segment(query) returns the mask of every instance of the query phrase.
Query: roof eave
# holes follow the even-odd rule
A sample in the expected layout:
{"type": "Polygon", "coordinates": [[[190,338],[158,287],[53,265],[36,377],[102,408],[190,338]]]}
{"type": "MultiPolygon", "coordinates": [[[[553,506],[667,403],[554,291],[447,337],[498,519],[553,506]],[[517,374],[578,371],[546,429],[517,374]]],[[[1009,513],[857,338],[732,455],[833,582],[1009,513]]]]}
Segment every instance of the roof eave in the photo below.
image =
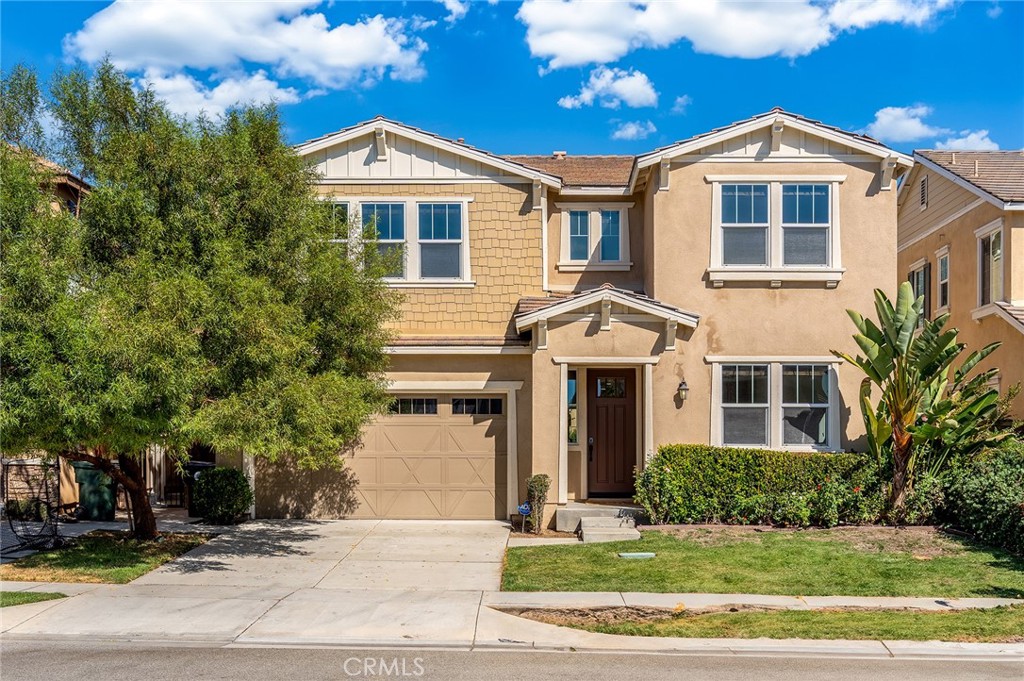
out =
{"type": "Polygon", "coordinates": [[[516,316],[515,321],[517,332],[521,332],[540,321],[601,301],[607,297],[623,305],[649,313],[667,320],[672,319],[679,323],[696,329],[701,315],[694,313],[670,309],[664,306],[639,300],[608,289],[598,288],[585,294],[564,300],[532,312],[516,316]]]}
{"type": "Polygon", "coordinates": [[[1007,202],[976,185],[960,175],[943,167],[916,151],[913,158],[934,172],[1004,210],[1024,210],[1024,203],[1016,202],[1007,202]]]}

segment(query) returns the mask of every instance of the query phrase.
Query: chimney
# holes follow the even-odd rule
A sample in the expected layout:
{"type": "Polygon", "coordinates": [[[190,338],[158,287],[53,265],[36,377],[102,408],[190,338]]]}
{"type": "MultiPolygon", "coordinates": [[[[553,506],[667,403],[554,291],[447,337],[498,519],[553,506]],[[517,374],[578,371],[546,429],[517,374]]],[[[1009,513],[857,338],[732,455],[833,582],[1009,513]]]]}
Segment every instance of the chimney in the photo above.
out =
{"type": "Polygon", "coordinates": [[[466,143],[465,142],[464,138],[460,138],[462,137],[456,139],[457,143],[462,144],[466,143]]]}
{"type": "Polygon", "coordinates": [[[977,177],[979,176],[979,160],[975,158],[974,167],[974,176],[977,177]]]}
{"type": "Polygon", "coordinates": [[[567,155],[567,151],[561,150],[557,150],[552,152],[552,156],[555,158],[560,159],[564,159],[567,155]]]}
{"type": "Polygon", "coordinates": [[[955,165],[956,163],[956,153],[955,151],[951,153],[951,164],[955,165]]]}

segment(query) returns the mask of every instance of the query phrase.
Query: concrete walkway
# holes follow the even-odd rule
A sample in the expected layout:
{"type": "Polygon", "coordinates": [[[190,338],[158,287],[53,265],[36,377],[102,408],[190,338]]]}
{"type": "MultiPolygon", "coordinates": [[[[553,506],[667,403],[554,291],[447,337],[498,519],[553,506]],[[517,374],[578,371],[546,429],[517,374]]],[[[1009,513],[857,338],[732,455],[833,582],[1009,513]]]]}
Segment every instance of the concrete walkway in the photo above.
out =
{"type": "Polygon", "coordinates": [[[873,656],[978,657],[1024,660],[1023,644],[995,644],[681,639],[612,636],[554,626],[517,617],[495,609],[505,607],[586,607],[634,605],[672,608],[748,604],[799,609],[842,606],[914,607],[931,610],[994,606],[1014,602],[1002,599],[888,599],[787,597],[746,595],[606,593],[506,593],[498,591],[508,526],[497,522],[335,521],[326,522],[264,521],[245,524],[128,585],[78,585],[6,583],[3,588],[64,592],[71,598],[5,608],[0,613],[0,631],[5,639],[91,638],[223,646],[280,646],[508,648],[734,654],[832,654],[873,656]]]}

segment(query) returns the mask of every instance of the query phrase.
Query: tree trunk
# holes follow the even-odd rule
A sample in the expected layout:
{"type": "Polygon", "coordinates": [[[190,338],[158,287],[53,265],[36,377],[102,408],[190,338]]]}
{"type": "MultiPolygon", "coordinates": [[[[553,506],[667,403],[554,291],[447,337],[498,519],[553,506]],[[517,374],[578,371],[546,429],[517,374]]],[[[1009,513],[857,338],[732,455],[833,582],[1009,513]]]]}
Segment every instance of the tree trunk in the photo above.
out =
{"type": "Polygon", "coordinates": [[[124,488],[128,494],[131,508],[133,530],[132,535],[135,539],[146,540],[155,539],[158,535],[155,516],[149,500],[145,482],[143,467],[138,459],[130,455],[117,454],[117,467],[101,448],[94,454],[81,450],[68,451],[61,454],[66,459],[91,463],[124,488]]]}
{"type": "Polygon", "coordinates": [[[145,483],[144,469],[139,460],[127,455],[119,454],[118,459],[121,470],[126,473],[131,482],[124,485],[129,496],[134,529],[133,534],[134,538],[142,540],[152,540],[158,536],[156,521],[150,501],[145,483]]]}
{"type": "Polygon", "coordinates": [[[910,463],[913,452],[913,442],[910,434],[904,433],[893,433],[893,478],[888,501],[888,516],[891,521],[898,522],[902,515],[902,511],[907,493],[910,491],[911,482],[910,475],[910,463]]]}

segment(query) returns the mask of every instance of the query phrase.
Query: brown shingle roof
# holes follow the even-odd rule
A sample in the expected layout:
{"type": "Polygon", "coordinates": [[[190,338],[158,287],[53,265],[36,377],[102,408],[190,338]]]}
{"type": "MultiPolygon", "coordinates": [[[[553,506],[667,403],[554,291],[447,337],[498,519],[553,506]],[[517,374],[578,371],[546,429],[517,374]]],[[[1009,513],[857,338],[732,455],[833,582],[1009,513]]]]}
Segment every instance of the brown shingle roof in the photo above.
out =
{"type": "Polygon", "coordinates": [[[965,151],[917,150],[915,153],[998,199],[1005,202],[1024,202],[1024,151],[965,151]]]}
{"type": "Polygon", "coordinates": [[[659,306],[671,311],[691,314],[682,309],[647,296],[643,293],[619,288],[609,283],[605,283],[598,287],[570,294],[561,294],[555,293],[547,297],[525,297],[520,299],[516,311],[516,316],[527,314],[557,304],[592,293],[596,290],[605,290],[614,291],[630,298],[659,306]]]}
{"type": "Polygon", "coordinates": [[[509,160],[561,178],[567,186],[597,186],[620,187],[628,185],[634,157],[617,155],[602,155],[558,156],[511,155],[504,157],[509,160]]]}
{"type": "Polygon", "coordinates": [[[1014,321],[1019,330],[1024,331],[1024,307],[1011,305],[1004,302],[997,302],[996,305],[1001,308],[1009,318],[1008,321],[1014,321]]]}
{"type": "Polygon", "coordinates": [[[516,347],[524,347],[529,345],[529,340],[518,337],[486,336],[469,336],[433,335],[431,336],[401,336],[393,339],[388,345],[393,347],[456,346],[516,347]]]}

